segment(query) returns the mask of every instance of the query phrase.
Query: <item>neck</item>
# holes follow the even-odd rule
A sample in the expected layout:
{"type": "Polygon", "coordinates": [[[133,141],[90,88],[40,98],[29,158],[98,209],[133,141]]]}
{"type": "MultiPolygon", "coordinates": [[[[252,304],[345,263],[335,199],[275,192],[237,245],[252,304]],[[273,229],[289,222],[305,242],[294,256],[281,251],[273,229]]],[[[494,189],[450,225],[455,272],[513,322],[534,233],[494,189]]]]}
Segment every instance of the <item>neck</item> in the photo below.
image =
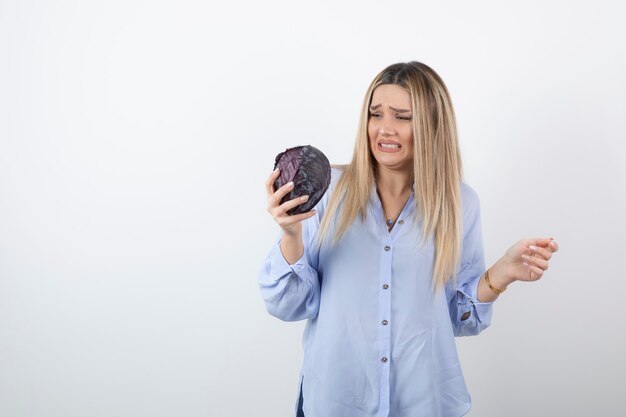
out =
{"type": "Polygon", "coordinates": [[[393,198],[400,198],[405,196],[412,191],[413,176],[411,172],[395,171],[389,170],[379,166],[379,169],[377,174],[376,183],[378,191],[386,196],[393,198]]]}

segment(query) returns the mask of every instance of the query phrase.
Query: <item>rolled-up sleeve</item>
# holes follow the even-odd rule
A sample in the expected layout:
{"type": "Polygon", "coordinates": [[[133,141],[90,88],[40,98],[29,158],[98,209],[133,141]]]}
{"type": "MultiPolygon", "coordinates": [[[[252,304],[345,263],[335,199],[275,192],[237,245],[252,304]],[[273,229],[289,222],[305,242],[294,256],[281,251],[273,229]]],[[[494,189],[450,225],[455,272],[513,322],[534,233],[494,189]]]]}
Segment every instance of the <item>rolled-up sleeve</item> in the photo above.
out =
{"type": "Polygon", "coordinates": [[[485,270],[484,251],[483,247],[480,212],[480,204],[476,192],[466,184],[462,184],[463,210],[463,238],[461,252],[461,262],[455,280],[451,281],[453,286],[447,289],[449,302],[449,310],[455,336],[465,336],[476,335],[486,328],[491,324],[493,302],[478,302],[477,293],[479,281],[485,270]]]}
{"type": "Polygon", "coordinates": [[[316,243],[320,225],[333,188],[340,176],[342,171],[336,168],[331,168],[331,181],[330,186],[319,202],[314,207],[317,212],[314,216],[302,221],[302,243],[304,247],[304,252],[298,261],[290,266],[280,250],[280,236],[267,256],[259,274],[259,285],[268,313],[282,320],[289,321],[312,319],[316,317],[319,310],[322,278],[318,272],[319,258],[319,247],[316,243]]]}
{"type": "Polygon", "coordinates": [[[319,259],[319,247],[316,243],[320,224],[334,186],[342,171],[333,167],[331,171],[331,184],[319,202],[315,205],[316,215],[302,221],[302,235],[304,252],[298,261],[290,265],[284,257],[280,249],[280,238],[282,231],[265,260],[258,277],[259,286],[268,313],[284,321],[294,321],[315,318],[319,312],[322,278],[318,271],[319,259]]]}
{"type": "Polygon", "coordinates": [[[305,246],[305,252],[297,262],[291,265],[286,261],[280,249],[280,238],[270,251],[259,274],[259,285],[268,313],[284,321],[296,321],[315,317],[319,311],[320,291],[320,285],[317,272],[309,261],[309,250],[305,246]]]}

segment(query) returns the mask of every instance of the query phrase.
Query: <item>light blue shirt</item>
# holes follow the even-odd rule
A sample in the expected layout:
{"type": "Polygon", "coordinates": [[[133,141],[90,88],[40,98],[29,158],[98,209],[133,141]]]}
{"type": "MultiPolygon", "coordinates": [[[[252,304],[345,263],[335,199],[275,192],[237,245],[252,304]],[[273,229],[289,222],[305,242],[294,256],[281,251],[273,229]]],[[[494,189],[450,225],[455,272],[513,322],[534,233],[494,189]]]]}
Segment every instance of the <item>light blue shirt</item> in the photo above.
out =
{"type": "Polygon", "coordinates": [[[318,214],[302,222],[304,254],[294,265],[288,265],[280,250],[280,238],[272,248],[259,275],[259,285],[268,313],[284,321],[307,320],[302,339],[304,355],[298,387],[302,386],[303,410],[306,417],[459,417],[470,411],[471,403],[458,358],[454,336],[475,335],[491,324],[492,304],[477,301],[477,285],[485,269],[478,195],[466,184],[462,182],[463,234],[461,263],[454,280],[434,296],[431,287],[434,259],[433,238],[422,247],[417,245],[422,225],[415,226],[414,192],[410,197],[392,230],[387,230],[382,206],[374,186],[368,203],[366,220],[356,219],[337,246],[333,247],[325,243],[316,251],[314,242],[325,208],[342,171],[332,168],[330,188],[316,207],[318,214]]]}

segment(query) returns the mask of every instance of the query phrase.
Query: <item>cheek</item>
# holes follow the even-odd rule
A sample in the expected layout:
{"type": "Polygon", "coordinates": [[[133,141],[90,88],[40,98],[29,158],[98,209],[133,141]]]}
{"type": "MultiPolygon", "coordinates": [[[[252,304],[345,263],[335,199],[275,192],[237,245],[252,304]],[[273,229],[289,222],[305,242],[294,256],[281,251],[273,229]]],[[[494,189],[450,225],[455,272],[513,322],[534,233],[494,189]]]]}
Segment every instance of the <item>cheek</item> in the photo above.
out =
{"type": "Polygon", "coordinates": [[[369,142],[376,141],[377,129],[374,123],[368,123],[367,133],[369,142]]]}
{"type": "Polygon", "coordinates": [[[413,141],[413,134],[412,127],[409,126],[405,128],[402,133],[403,138],[408,142],[412,143],[413,141]]]}
{"type": "Polygon", "coordinates": [[[367,128],[367,130],[369,138],[374,139],[375,137],[376,127],[376,123],[370,120],[368,123],[367,128]]]}

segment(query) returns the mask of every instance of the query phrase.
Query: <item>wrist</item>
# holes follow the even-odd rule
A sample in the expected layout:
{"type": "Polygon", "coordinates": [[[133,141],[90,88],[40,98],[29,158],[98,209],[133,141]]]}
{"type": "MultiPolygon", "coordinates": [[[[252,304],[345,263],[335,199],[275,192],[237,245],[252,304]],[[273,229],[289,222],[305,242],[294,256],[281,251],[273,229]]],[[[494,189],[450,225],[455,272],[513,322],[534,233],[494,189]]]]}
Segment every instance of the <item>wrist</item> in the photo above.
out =
{"type": "Polygon", "coordinates": [[[280,243],[280,249],[283,256],[289,265],[293,265],[302,257],[304,253],[304,249],[301,236],[297,235],[296,236],[292,236],[286,233],[283,233],[280,243]]]}
{"type": "Polygon", "coordinates": [[[302,233],[302,229],[300,224],[296,224],[291,227],[282,228],[283,232],[283,236],[288,239],[294,239],[301,238],[302,233]]]}
{"type": "Polygon", "coordinates": [[[502,260],[498,260],[496,263],[489,268],[489,276],[491,284],[495,287],[501,290],[505,290],[511,283],[515,281],[506,265],[502,260]]]}

